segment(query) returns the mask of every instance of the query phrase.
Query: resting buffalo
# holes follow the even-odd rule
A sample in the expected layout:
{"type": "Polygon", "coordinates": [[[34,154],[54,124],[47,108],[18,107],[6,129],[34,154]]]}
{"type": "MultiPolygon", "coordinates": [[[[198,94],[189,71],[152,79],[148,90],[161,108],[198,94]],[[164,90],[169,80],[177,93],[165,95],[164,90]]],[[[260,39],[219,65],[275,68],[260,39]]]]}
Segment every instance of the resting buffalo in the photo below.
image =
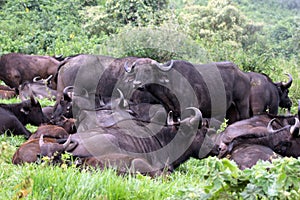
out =
{"type": "MultiPolygon", "coordinates": [[[[188,117],[182,120],[180,125],[163,126],[152,123],[150,127],[148,124],[139,123],[133,120],[125,120],[116,124],[114,127],[102,128],[101,127],[74,134],[70,136],[71,140],[70,145],[64,149],[75,157],[84,158],[112,155],[120,155],[126,157],[125,164],[128,160],[126,159],[130,156],[130,160],[138,158],[145,161],[153,169],[157,172],[157,170],[162,170],[166,167],[171,170],[175,169],[177,167],[183,162],[192,157],[200,159],[210,155],[216,155],[217,151],[217,147],[213,145],[212,141],[206,136],[207,127],[203,127],[199,131],[198,126],[201,121],[201,114],[198,109],[192,108],[197,112],[195,116],[188,117]]],[[[48,152],[45,152],[45,155],[52,155],[56,150],[48,152]]],[[[149,171],[141,171],[141,173],[149,174],[149,171]]],[[[116,158],[112,157],[110,158],[113,160],[116,158]]]]}
{"type": "Polygon", "coordinates": [[[222,120],[225,116],[226,112],[233,104],[237,111],[237,116],[229,117],[229,124],[236,120],[245,119],[249,117],[249,106],[250,84],[249,78],[244,72],[240,71],[234,63],[228,62],[221,62],[199,65],[193,64],[186,61],[177,60],[173,60],[163,65],[151,59],[142,59],[144,58],[135,61],[132,65],[128,64],[124,65],[126,76],[122,83],[126,85],[130,84],[131,88],[137,88],[141,90],[145,90],[152,94],[168,111],[173,110],[175,119],[180,117],[180,111],[190,106],[199,107],[204,117],[220,116],[222,120]]]}
{"type": "Polygon", "coordinates": [[[138,104],[132,104],[127,100],[124,97],[123,93],[118,89],[120,95],[118,98],[112,97],[110,101],[106,103],[102,102],[104,104],[96,109],[89,109],[87,101],[89,101],[82,96],[74,97],[73,104],[86,104],[77,106],[81,108],[77,113],[76,117],[77,131],[83,131],[98,127],[111,127],[117,124],[118,122],[131,119],[146,123],[154,123],[162,125],[166,124],[171,125],[173,122],[171,118],[167,119],[167,114],[163,107],[159,105],[155,104],[144,103],[138,104]]]}
{"type": "Polygon", "coordinates": [[[41,99],[46,98],[51,100],[55,100],[56,96],[56,90],[54,90],[47,86],[49,84],[46,82],[50,81],[47,79],[51,78],[52,75],[46,79],[41,79],[39,80],[38,81],[36,76],[33,80],[33,82],[26,81],[20,85],[18,89],[19,91],[19,95],[20,99],[25,99],[32,95],[37,98],[41,99]]]}
{"type": "Polygon", "coordinates": [[[64,128],[56,125],[42,125],[41,124],[35,132],[35,133],[31,135],[29,139],[38,139],[43,135],[50,138],[62,139],[63,138],[68,138],[69,134],[64,128]]]}
{"type": "Polygon", "coordinates": [[[11,53],[0,56],[0,69],[1,67],[0,75],[0,79],[4,81],[6,85],[10,86],[11,88],[15,88],[17,89],[19,85],[26,81],[32,81],[34,77],[40,76],[42,78],[46,78],[50,75],[55,75],[57,69],[60,62],[54,58],[50,56],[29,55],[18,53],[11,53]]]}
{"type": "Polygon", "coordinates": [[[233,148],[230,154],[230,159],[234,161],[235,161],[239,168],[243,170],[247,168],[250,168],[256,164],[259,160],[272,162],[272,159],[278,158],[282,157],[277,154],[270,148],[264,145],[252,144],[243,143],[243,144],[237,146],[233,148]]]}
{"type": "Polygon", "coordinates": [[[17,150],[14,154],[12,159],[12,163],[17,165],[18,164],[28,163],[37,162],[39,157],[42,153],[41,146],[50,146],[57,149],[55,150],[59,152],[60,147],[68,146],[70,141],[68,140],[63,144],[59,144],[56,138],[44,138],[42,134],[41,137],[36,139],[31,139],[22,144],[17,150]],[[50,143],[51,145],[47,144],[50,143]]]}
{"type": "Polygon", "coordinates": [[[224,132],[221,133],[220,137],[217,141],[220,147],[219,158],[234,154],[230,157],[234,160],[236,159],[240,167],[245,166],[251,167],[253,165],[260,159],[265,160],[271,160],[267,159],[268,155],[273,155],[273,152],[281,156],[289,156],[296,157],[300,156],[299,150],[300,146],[299,131],[300,124],[297,116],[276,116],[268,114],[269,115],[258,115],[251,118],[234,123],[227,127],[224,132]],[[263,147],[255,147],[251,145],[258,145],[263,147]],[[252,149],[252,153],[248,153],[252,149]]]}
{"type": "Polygon", "coordinates": [[[43,123],[45,123],[49,120],[45,117],[42,111],[42,109],[38,101],[34,99],[35,98],[31,96],[30,100],[27,100],[20,103],[14,104],[0,104],[0,132],[3,133],[8,130],[10,130],[13,134],[18,135],[25,135],[26,139],[27,138],[32,134],[23,126],[29,123],[33,125],[38,126],[43,123]]]}
{"type": "Polygon", "coordinates": [[[81,168],[93,167],[94,168],[103,170],[109,168],[116,169],[118,174],[121,175],[130,173],[131,174],[141,173],[146,174],[152,177],[154,177],[171,172],[172,172],[172,170],[167,168],[166,166],[166,169],[155,169],[146,159],[125,154],[106,154],[108,155],[103,155],[101,156],[84,158],[80,159],[80,163],[78,163],[81,168]]]}
{"type": "Polygon", "coordinates": [[[289,97],[288,98],[289,89],[291,86],[293,79],[288,73],[289,79],[287,83],[280,82],[274,83],[267,75],[253,72],[249,72],[247,73],[250,78],[251,87],[250,100],[250,115],[255,115],[259,114],[264,113],[268,110],[269,114],[278,114],[278,107],[286,108],[290,110],[292,103],[289,97]]]}

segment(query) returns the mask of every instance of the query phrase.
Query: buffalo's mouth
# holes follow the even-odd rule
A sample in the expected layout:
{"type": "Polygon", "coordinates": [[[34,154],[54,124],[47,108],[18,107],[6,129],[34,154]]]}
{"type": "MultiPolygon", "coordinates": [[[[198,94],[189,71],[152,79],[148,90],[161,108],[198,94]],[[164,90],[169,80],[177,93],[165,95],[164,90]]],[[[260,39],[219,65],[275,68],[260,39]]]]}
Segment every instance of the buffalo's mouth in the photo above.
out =
{"type": "Polygon", "coordinates": [[[292,106],[292,102],[290,101],[286,102],[280,102],[279,106],[282,108],[285,108],[289,110],[287,111],[290,111],[292,106]]]}

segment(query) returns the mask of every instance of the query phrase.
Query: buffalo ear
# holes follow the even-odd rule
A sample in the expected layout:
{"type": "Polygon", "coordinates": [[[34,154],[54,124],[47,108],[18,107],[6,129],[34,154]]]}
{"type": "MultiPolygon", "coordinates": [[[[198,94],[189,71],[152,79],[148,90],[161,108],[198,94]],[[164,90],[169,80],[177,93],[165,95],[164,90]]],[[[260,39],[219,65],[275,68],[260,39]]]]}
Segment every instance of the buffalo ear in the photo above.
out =
{"type": "Polygon", "coordinates": [[[31,104],[33,105],[37,105],[38,103],[38,102],[34,97],[33,95],[30,95],[31,104]]]}

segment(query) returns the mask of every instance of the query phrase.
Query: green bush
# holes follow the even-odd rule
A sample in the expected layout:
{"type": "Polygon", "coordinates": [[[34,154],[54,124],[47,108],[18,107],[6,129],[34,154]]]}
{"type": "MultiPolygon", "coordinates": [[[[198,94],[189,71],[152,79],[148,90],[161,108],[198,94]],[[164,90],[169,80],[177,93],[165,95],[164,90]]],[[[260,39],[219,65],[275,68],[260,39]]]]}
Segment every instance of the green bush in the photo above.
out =
{"type": "Polygon", "coordinates": [[[86,35],[85,31],[81,28],[82,19],[79,15],[79,12],[87,2],[79,0],[73,1],[69,1],[65,0],[61,1],[54,1],[44,0],[40,1],[32,0],[19,1],[13,0],[7,2],[0,11],[0,17],[1,21],[0,26],[0,40],[1,44],[0,54],[11,52],[21,52],[29,54],[65,54],[66,52],[62,51],[63,46],[61,46],[62,42],[69,49],[67,53],[73,54],[85,52],[87,53],[93,51],[94,47],[91,47],[89,39],[86,35]],[[73,46],[74,41],[79,42],[79,43],[73,46]]]}
{"type": "Polygon", "coordinates": [[[128,1],[124,0],[110,0],[106,2],[105,6],[98,6],[88,7],[81,12],[81,14],[86,20],[85,27],[90,36],[93,35],[97,35],[104,33],[109,35],[113,33],[117,33],[124,25],[130,24],[133,26],[146,26],[150,24],[160,25],[167,17],[165,8],[167,8],[168,2],[167,0],[161,0],[157,1],[149,0],[144,1],[140,0],[132,0],[128,1]]]}
{"type": "Polygon", "coordinates": [[[188,60],[192,62],[201,63],[208,62],[206,53],[201,46],[194,41],[188,36],[182,33],[178,30],[176,30],[176,24],[165,24],[164,26],[158,27],[137,27],[127,26],[120,31],[120,33],[112,36],[101,46],[99,54],[106,54],[118,57],[132,56],[143,57],[148,57],[154,59],[158,61],[163,62],[167,61],[171,59],[179,59],[188,60]]]}

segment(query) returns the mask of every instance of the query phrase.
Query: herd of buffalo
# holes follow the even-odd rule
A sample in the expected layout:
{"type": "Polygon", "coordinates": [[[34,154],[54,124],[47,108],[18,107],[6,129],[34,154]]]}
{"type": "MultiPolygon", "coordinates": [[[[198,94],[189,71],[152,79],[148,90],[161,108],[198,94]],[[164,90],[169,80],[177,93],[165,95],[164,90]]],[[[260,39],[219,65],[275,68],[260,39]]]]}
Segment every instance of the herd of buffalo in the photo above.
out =
{"type": "Polygon", "coordinates": [[[137,172],[153,176],[171,172],[184,162],[190,158],[202,159],[210,156],[225,157],[235,161],[240,169],[250,168],[259,160],[271,161],[275,158],[286,156],[299,157],[300,153],[299,117],[300,107],[296,115],[289,114],[293,103],[288,96],[293,80],[291,74],[286,74],[288,79],[281,82],[274,82],[265,74],[253,72],[244,72],[231,62],[217,62],[205,64],[195,64],[181,60],[171,60],[163,64],[149,58],[128,57],[118,58],[98,55],[80,54],[67,57],[29,55],[18,53],[11,53],[0,56],[0,78],[6,85],[0,85],[0,97],[8,99],[18,95],[22,102],[13,104],[0,104],[0,132],[14,135],[24,135],[28,140],[19,147],[12,158],[13,164],[21,164],[27,162],[41,162],[42,156],[49,156],[54,164],[62,163],[62,153],[68,153],[72,155],[78,167],[113,168],[120,174],[137,172]],[[42,97],[56,101],[53,106],[41,107],[39,101],[42,97]],[[36,132],[32,133],[25,128],[26,123],[38,126],[36,132]],[[278,114],[279,107],[287,109],[288,113],[284,116],[278,114]],[[228,127],[220,132],[224,119],[227,119],[228,127]]]}

